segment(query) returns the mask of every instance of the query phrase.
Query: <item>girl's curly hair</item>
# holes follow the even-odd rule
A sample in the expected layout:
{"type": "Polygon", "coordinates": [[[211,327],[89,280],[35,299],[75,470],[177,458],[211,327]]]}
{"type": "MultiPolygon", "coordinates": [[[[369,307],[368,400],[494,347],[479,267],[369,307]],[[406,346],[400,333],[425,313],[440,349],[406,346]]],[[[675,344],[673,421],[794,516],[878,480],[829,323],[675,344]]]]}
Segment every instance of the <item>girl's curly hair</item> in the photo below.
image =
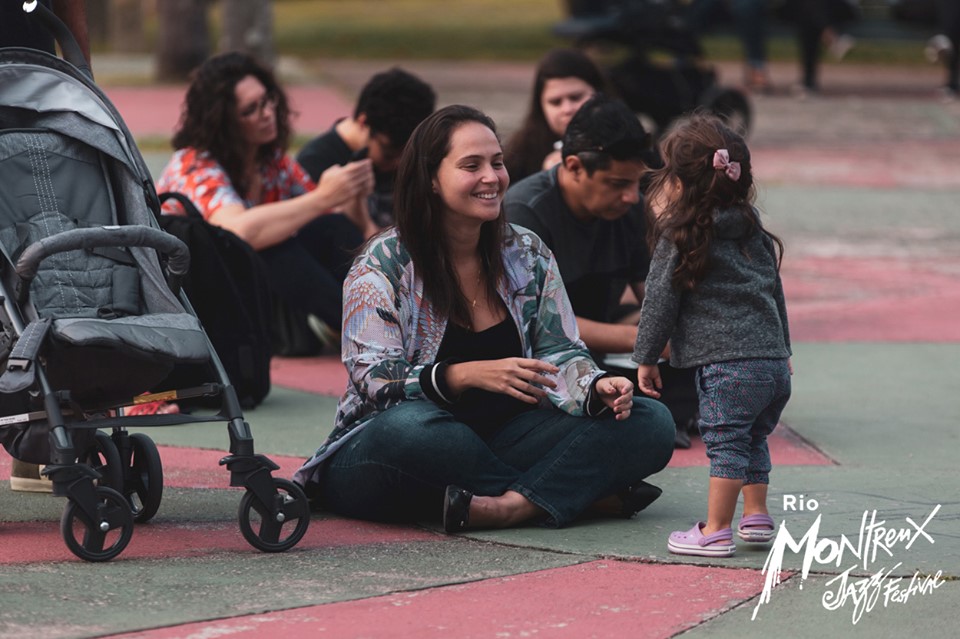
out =
{"type": "Polygon", "coordinates": [[[677,290],[692,290],[704,279],[709,267],[710,246],[714,235],[713,221],[715,211],[722,209],[740,211],[753,231],[759,229],[776,244],[778,255],[778,268],[783,252],[783,244],[777,237],[763,228],[753,204],[756,196],[752,173],[750,153],[743,138],[728,127],[718,118],[701,110],[678,121],[660,142],[664,166],[653,172],[648,192],[652,194],[663,193],[679,181],[680,194],[666,204],[665,211],[651,223],[651,245],[655,246],[661,237],[669,237],[676,244],[680,259],[671,280],[677,290]],[[728,149],[730,161],[740,163],[740,178],[734,181],[722,170],[714,169],[713,154],[720,149],[728,149]]]}
{"type": "Polygon", "coordinates": [[[291,113],[286,95],[271,72],[247,54],[232,52],[211,57],[193,72],[182,109],[180,120],[171,142],[175,150],[190,147],[207,152],[223,167],[236,191],[244,197],[249,186],[244,174],[245,145],[239,133],[240,126],[235,91],[236,85],[247,76],[253,76],[263,84],[268,94],[276,99],[277,136],[274,141],[261,147],[257,154],[257,162],[266,162],[287,149],[291,133],[289,121],[291,113]]]}

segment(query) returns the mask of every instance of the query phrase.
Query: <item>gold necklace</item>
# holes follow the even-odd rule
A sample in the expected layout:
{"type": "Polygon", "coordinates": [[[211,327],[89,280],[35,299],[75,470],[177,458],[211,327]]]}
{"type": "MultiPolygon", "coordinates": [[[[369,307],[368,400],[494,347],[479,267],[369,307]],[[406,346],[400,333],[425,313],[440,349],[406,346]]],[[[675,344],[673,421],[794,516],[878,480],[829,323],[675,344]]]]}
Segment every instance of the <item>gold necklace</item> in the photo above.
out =
{"type": "Polygon", "coordinates": [[[471,309],[475,309],[481,292],[481,286],[482,268],[478,271],[477,280],[477,285],[474,298],[472,302],[471,309]]]}

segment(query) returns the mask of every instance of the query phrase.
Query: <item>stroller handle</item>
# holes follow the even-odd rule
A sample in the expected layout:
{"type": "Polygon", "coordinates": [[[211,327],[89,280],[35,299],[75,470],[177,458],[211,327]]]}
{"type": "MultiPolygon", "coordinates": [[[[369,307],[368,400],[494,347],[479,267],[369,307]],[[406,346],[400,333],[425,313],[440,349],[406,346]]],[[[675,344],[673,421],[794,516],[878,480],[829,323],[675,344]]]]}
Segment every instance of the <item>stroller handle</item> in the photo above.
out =
{"type": "Polygon", "coordinates": [[[70,63],[83,73],[89,79],[93,79],[92,71],[82,51],[73,34],[63,21],[49,9],[35,0],[28,0],[23,2],[23,12],[36,14],[44,28],[50,33],[59,44],[65,60],[70,63]]]}
{"type": "Polygon", "coordinates": [[[15,269],[21,280],[19,297],[25,297],[31,283],[36,276],[41,262],[51,255],[67,251],[122,246],[136,246],[153,248],[168,257],[167,269],[173,290],[180,288],[175,283],[180,281],[188,272],[190,263],[190,255],[186,244],[174,236],[161,230],[139,225],[129,226],[106,226],[93,228],[73,229],[42,239],[28,246],[17,261],[15,269]]]}

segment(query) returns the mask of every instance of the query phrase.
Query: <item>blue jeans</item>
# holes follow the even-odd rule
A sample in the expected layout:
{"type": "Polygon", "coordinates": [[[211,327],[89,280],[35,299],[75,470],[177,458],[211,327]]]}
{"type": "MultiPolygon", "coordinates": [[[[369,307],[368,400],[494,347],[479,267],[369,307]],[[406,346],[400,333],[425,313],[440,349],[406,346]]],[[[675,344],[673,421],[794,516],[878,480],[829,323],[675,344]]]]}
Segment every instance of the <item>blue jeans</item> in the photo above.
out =
{"type": "Polygon", "coordinates": [[[440,518],[444,488],[452,483],[478,495],[499,496],[509,489],[518,492],[548,513],[546,525],[558,527],[568,524],[598,499],[614,494],[664,468],[672,455],[675,429],[669,411],[656,401],[636,397],[630,418],[617,422],[610,412],[597,418],[571,416],[557,409],[534,409],[512,419],[486,442],[467,426],[454,420],[450,413],[427,400],[410,400],[377,415],[328,460],[321,478],[320,502],[325,508],[346,516],[377,521],[408,521],[440,518]]]}
{"type": "Polygon", "coordinates": [[[696,374],[700,406],[699,430],[710,460],[710,477],[742,480],[746,484],[768,484],[771,465],[767,439],[776,426],[791,394],[791,379],[786,359],[755,359],[724,362],[702,366],[696,374]]]}

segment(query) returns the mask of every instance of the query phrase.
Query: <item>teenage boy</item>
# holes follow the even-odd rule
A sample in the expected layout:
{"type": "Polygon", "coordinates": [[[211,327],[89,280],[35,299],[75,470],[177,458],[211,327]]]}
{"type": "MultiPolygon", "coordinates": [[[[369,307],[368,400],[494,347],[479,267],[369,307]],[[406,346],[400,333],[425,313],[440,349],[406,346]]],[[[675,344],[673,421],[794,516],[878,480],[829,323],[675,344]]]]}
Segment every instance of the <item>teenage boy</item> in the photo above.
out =
{"type": "Polygon", "coordinates": [[[398,162],[406,143],[416,126],[435,110],[436,96],[431,86],[412,74],[399,68],[393,68],[373,76],[362,89],[352,115],[337,121],[330,130],[307,143],[296,158],[315,181],[330,166],[344,164],[361,157],[369,157],[373,165],[376,183],[374,191],[367,202],[370,217],[379,229],[393,223],[392,201],[393,187],[398,162]]]}

